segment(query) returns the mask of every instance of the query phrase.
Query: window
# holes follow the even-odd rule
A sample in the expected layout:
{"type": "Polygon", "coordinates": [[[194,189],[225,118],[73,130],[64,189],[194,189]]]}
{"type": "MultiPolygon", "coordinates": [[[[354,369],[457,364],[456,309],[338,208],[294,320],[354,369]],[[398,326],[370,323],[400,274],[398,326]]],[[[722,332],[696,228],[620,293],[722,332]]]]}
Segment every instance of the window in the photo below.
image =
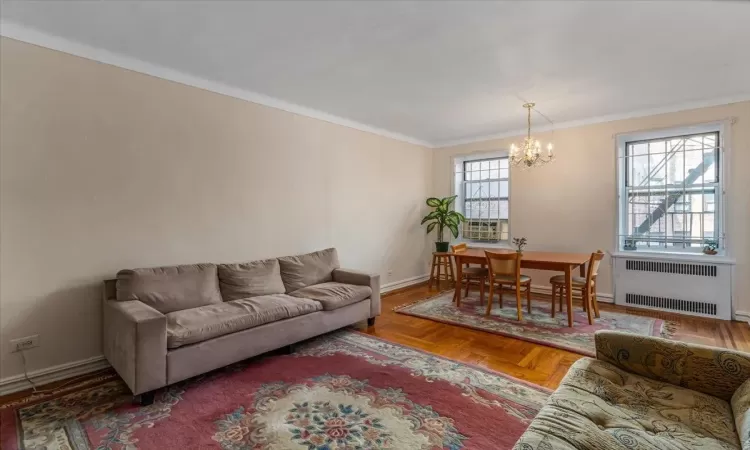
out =
{"type": "Polygon", "coordinates": [[[723,248],[720,209],[722,192],[721,149],[721,131],[719,126],[712,126],[670,131],[666,136],[664,132],[628,136],[619,138],[618,176],[620,187],[620,217],[619,246],[621,250],[677,251],[700,252],[707,240],[717,241],[723,248]]]}
{"type": "Polygon", "coordinates": [[[462,224],[461,235],[462,240],[490,243],[505,241],[509,239],[509,167],[507,155],[481,158],[456,158],[454,166],[454,185],[456,197],[456,209],[466,216],[467,221],[462,224]]]}

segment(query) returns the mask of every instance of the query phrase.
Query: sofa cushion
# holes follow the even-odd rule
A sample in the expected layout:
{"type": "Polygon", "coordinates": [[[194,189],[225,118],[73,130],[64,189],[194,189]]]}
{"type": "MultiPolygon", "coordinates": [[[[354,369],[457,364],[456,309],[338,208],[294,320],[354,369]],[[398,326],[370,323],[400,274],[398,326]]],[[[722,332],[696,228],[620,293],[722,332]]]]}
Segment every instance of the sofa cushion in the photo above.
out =
{"type": "Polygon", "coordinates": [[[316,284],[332,281],[332,271],[340,267],[337,252],[335,248],[328,249],[302,255],[283,257],[279,259],[282,279],[287,293],[295,291],[302,288],[316,284]]]}
{"type": "Polygon", "coordinates": [[[173,349],[181,346],[195,343],[269,323],[314,312],[321,310],[321,305],[315,301],[293,297],[283,294],[277,294],[236,300],[174,312],[167,314],[167,347],[173,349]]]}
{"type": "Polygon", "coordinates": [[[219,286],[224,301],[228,301],[264,295],[281,294],[285,293],[285,287],[281,278],[279,260],[271,259],[232,264],[219,264],[218,269],[219,286]]]}
{"type": "Polygon", "coordinates": [[[372,291],[369,286],[356,285],[334,282],[327,282],[306,287],[295,291],[289,294],[295,297],[311,299],[319,302],[324,310],[328,311],[337,309],[363,300],[371,296],[372,291]]]}
{"type": "Polygon", "coordinates": [[[568,449],[594,448],[603,450],[629,448],[636,449],[740,449],[730,404],[716,397],[626,372],[609,363],[584,357],[575,363],[514,448],[519,450],[543,448],[568,449]]]}
{"type": "Polygon", "coordinates": [[[735,424],[743,450],[750,450],[750,378],[737,389],[732,397],[731,404],[735,419],[735,424]]]}
{"type": "Polygon", "coordinates": [[[219,290],[216,264],[194,264],[152,268],[142,268],[130,270],[122,270],[118,272],[116,286],[116,300],[121,301],[138,300],[150,306],[163,314],[222,302],[222,298],[219,290]]]}

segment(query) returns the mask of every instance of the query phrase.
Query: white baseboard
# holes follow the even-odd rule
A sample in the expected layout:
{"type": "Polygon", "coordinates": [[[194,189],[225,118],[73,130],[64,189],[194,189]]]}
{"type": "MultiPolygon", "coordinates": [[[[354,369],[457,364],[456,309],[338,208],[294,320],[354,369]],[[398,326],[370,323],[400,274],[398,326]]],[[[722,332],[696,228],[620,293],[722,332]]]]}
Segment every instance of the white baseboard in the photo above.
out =
{"type": "Polygon", "coordinates": [[[429,278],[429,274],[425,274],[417,276],[385,284],[381,286],[381,294],[389,292],[395,290],[418,284],[427,281],[429,278]]]}
{"type": "MultiPolygon", "coordinates": [[[[102,354],[94,357],[37,370],[28,373],[30,379],[38,386],[53,382],[71,378],[111,367],[102,354]]],[[[0,379],[0,396],[31,388],[31,384],[26,380],[24,374],[20,374],[0,379]]]]}
{"type": "MultiPolygon", "coordinates": [[[[614,304],[614,298],[613,294],[609,293],[601,293],[597,292],[597,300],[602,303],[609,303],[614,304]]],[[[532,285],[532,292],[542,294],[551,295],[551,287],[544,285],[532,285]]],[[[581,298],[576,296],[576,292],[574,289],[574,298],[581,298]]]]}
{"type": "MultiPolygon", "coordinates": [[[[30,379],[38,386],[82,375],[111,367],[102,354],[101,355],[81,360],[37,370],[28,373],[30,379]]],[[[20,374],[0,379],[0,396],[28,389],[32,387],[23,374],[20,374]]],[[[429,280],[429,274],[425,274],[385,284],[381,288],[381,293],[385,293],[398,289],[418,284],[429,280]]]]}
{"type": "MultiPolygon", "coordinates": [[[[104,357],[102,355],[29,372],[29,376],[35,384],[41,385],[82,375],[111,367],[104,357]]],[[[0,396],[27,389],[32,387],[22,374],[0,379],[0,396]]],[[[429,274],[425,274],[385,284],[381,288],[381,293],[385,293],[424,282],[429,279],[429,274]]],[[[552,289],[548,286],[532,285],[532,292],[550,295],[552,289]]],[[[613,295],[606,293],[601,293],[596,296],[602,303],[613,303],[613,295]]],[[[734,316],[739,320],[750,321],[750,312],[743,312],[737,311],[734,316]]]]}
{"type": "Polygon", "coordinates": [[[746,311],[735,311],[734,315],[734,319],[740,321],[744,321],[750,324],[750,312],[746,311]]]}

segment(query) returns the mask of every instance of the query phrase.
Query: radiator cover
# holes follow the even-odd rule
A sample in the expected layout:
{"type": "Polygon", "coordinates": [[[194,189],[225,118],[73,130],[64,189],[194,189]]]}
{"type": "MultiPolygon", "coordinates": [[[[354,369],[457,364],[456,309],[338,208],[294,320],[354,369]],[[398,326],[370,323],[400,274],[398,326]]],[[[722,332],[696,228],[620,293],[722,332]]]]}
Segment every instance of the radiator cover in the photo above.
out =
{"type": "Polygon", "coordinates": [[[726,258],[717,257],[713,260],[707,257],[695,256],[687,260],[683,257],[670,255],[658,256],[621,252],[613,255],[613,265],[615,304],[630,307],[641,308],[728,320],[732,320],[732,273],[733,261],[726,258]]]}

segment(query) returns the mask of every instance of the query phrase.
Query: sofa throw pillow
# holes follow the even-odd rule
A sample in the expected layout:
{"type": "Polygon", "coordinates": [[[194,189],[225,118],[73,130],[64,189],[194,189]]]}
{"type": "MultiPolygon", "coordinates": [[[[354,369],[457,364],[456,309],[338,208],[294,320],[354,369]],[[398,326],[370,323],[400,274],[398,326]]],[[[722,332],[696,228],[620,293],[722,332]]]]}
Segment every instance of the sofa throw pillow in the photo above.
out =
{"type": "Polygon", "coordinates": [[[276,258],[272,259],[232,264],[219,264],[218,269],[219,285],[224,301],[229,301],[264,295],[282,294],[286,292],[281,276],[279,262],[276,258]]]}
{"type": "Polygon", "coordinates": [[[280,264],[281,276],[287,293],[312,285],[332,281],[332,271],[340,267],[337,252],[335,248],[330,248],[324,250],[302,255],[282,257],[278,259],[280,264]]]}
{"type": "Polygon", "coordinates": [[[219,289],[216,264],[194,264],[153,268],[144,268],[129,270],[122,270],[117,274],[116,291],[116,297],[118,301],[138,300],[150,306],[163,314],[222,302],[221,294],[219,289]]]}

